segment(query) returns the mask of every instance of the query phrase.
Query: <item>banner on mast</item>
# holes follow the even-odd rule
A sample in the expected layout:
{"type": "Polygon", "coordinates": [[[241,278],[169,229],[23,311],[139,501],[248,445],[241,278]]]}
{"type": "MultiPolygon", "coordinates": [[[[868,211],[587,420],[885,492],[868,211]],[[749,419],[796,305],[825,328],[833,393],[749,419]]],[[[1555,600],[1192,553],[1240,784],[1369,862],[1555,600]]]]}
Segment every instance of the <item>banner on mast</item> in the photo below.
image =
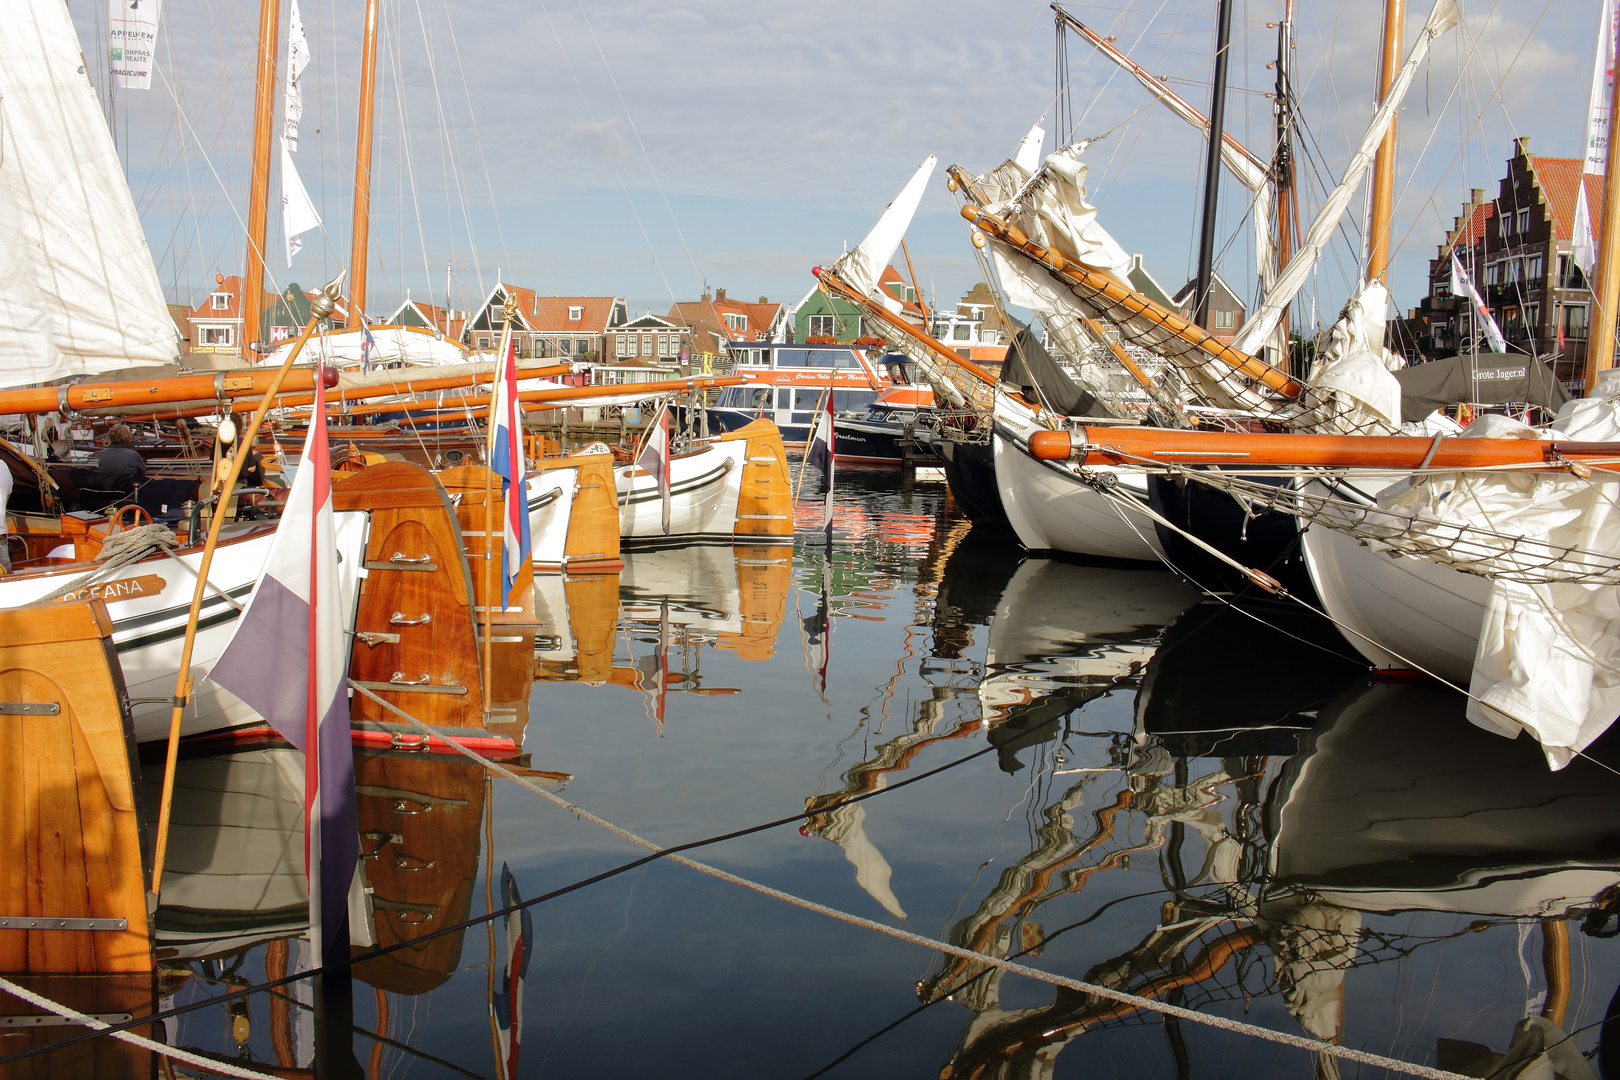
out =
{"type": "Polygon", "coordinates": [[[309,62],[309,50],[297,0],[292,0],[290,13],[284,105],[284,135],[290,151],[298,150],[298,130],[303,110],[300,83],[300,77],[309,62]]]}
{"type": "Polygon", "coordinates": [[[1584,273],[1590,275],[1596,262],[1597,256],[1596,242],[1583,175],[1582,181],[1578,187],[1577,202],[1572,231],[1571,256],[1584,273]]]}
{"type": "Polygon", "coordinates": [[[149,89],[151,84],[161,0],[108,0],[109,52],[109,74],[114,86],[135,89],[149,89]]]}
{"type": "Polygon", "coordinates": [[[301,234],[321,226],[321,219],[298,175],[287,140],[283,138],[281,142],[283,223],[286,242],[288,266],[292,266],[293,258],[302,248],[301,234]]]}
{"type": "Polygon", "coordinates": [[[1499,327],[1477,290],[1470,276],[1460,263],[1454,250],[1451,256],[1451,269],[1450,286],[1453,296],[1467,297],[1480,323],[1480,329],[1484,332],[1493,352],[1507,353],[1507,346],[1499,327]]]}
{"type": "Polygon", "coordinates": [[[1613,90],[1617,29],[1617,14],[1615,0],[1603,0],[1601,18],[1598,32],[1586,132],[1586,146],[1583,172],[1603,175],[1605,171],[1611,122],[1610,111],[1613,90]]]}

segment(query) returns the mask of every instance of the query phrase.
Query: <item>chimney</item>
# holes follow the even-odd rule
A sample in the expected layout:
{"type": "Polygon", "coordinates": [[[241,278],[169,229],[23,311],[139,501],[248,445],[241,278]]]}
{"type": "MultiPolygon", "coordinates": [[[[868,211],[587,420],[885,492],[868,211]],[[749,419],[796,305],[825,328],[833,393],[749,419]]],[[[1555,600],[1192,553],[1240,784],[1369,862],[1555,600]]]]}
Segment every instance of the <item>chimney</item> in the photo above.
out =
{"type": "Polygon", "coordinates": [[[769,302],[767,297],[763,295],[759,297],[758,303],[762,305],[768,304],[769,302]]]}
{"type": "Polygon", "coordinates": [[[1516,154],[1524,156],[1528,156],[1530,137],[1527,136],[1515,137],[1516,154]]]}
{"type": "Polygon", "coordinates": [[[718,288],[715,290],[716,296],[716,301],[724,301],[726,298],[726,292],[724,288],[718,288]]]}

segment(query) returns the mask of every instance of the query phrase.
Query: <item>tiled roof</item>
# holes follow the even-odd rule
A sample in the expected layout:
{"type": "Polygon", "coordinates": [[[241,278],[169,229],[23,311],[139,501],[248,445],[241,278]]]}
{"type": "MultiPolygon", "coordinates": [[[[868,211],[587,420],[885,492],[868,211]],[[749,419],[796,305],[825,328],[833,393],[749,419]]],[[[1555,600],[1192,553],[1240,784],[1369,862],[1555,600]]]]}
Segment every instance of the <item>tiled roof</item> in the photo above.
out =
{"type": "Polygon", "coordinates": [[[1594,232],[1601,228],[1602,197],[1602,176],[1583,173],[1583,159],[1572,158],[1529,157],[1530,165],[1534,175],[1545,196],[1557,239],[1568,240],[1572,238],[1579,185],[1584,181],[1586,188],[1586,195],[1594,232]]]}
{"type": "MultiPolygon", "coordinates": [[[[1451,245],[1472,245],[1485,239],[1488,222],[1495,216],[1495,202],[1485,201],[1474,206],[1472,213],[1468,215],[1468,219],[1460,224],[1451,245]]],[[[1448,255],[1451,249],[1449,247],[1445,250],[1448,255]]]]}
{"type": "Polygon", "coordinates": [[[907,288],[905,280],[892,265],[887,265],[879,278],[879,284],[886,288],[896,300],[900,301],[902,305],[902,311],[921,319],[923,310],[914,302],[906,298],[907,294],[907,288]]]}
{"type": "MultiPolygon", "coordinates": [[[[188,318],[192,321],[239,320],[243,317],[242,306],[242,278],[238,275],[228,276],[208,290],[208,294],[191,310],[188,318]],[[227,308],[215,310],[212,306],[212,296],[217,293],[229,294],[229,304],[227,308]]],[[[260,311],[270,310],[277,298],[276,294],[265,292],[260,311]]]]}
{"type": "Polygon", "coordinates": [[[618,298],[579,296],[568,297],[544,296],[524,287],[503,283],[500,287],[517,301],[517,314],[519,323],[530,331],[540,333],[600,333],[609,329],[615,306],[621,302],[618,298]],[[569,320],[569,308],[582,308],[582,318],[569,320]]]}
{"type": "Polygon", "coordinates": [[[705,331],[721,340],[762,341],[767,339],[771,328],[782,309],[782,304],[766,301],[755,303],[724,296],[724,290],[718,290],[714,299],[689,302],[677,302],[672,306],[668,318],[681,322],[697,331],[705,331]],[[738,330],[729,326],[724,318],[725,314],[740,315],[745,319],[745,329],[738,330]]]}

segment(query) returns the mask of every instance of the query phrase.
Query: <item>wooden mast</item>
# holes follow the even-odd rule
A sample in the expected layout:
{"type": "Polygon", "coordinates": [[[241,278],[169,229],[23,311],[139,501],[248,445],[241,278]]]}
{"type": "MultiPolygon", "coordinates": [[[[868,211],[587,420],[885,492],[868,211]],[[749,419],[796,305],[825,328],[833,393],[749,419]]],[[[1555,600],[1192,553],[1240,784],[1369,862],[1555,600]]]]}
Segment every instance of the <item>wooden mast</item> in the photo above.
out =
{"type": "Polygon", "coordinates": [[[248,207],[247,246],[241,309],[243,320],[239,350],[245,361],[253,362],[252,346],[257,338],[262,311],[270,163],[272,155],[271,123],[280,35],[280,0],[261,0],[252,161],[248,207]]]}
{"type": "Polygon", "coordinates": [[[350,297],[346,326],[357,329],[363,325],[366,298],[372,146],[378,0],[367,0],[364,30],[356,149],[354,206],[351,239],[350,297]]]}
{"type": "MultiPolygon", "coordinates": [[[[1620,115],[1620,78],[1615,78],[1610,102],[1611,132],[1607,145],[1600,235],[1598,245],[1594,298],[1595,316],[1590,322],[1590,337],[1587,350],[1584,381],[1585,393],[1590,396],[1595,390],[1599,373],[1613,367],[1617,305],[1620,300],[1620,154],[1616,153],[1616,139],[1612,133],[1612,118],[1620,115]]],[[[1605,43],[1599,42],[1598,48],[1602,50],[1605,43]]]]}
{"type": "MultiPolygon", "coordinates": [[[[1368,242],[1367,281],[1386,281],[1389,260],[1398,116],[1392,117],[1375,159],[1372,178],[1370,220],[1368,242]]],[[[1400,52],[1404,37],[1404,0],[1386,0],[1378,99],[1381,104],[1388,96],[1395,74],[1401,65],[1400,52]]]]}

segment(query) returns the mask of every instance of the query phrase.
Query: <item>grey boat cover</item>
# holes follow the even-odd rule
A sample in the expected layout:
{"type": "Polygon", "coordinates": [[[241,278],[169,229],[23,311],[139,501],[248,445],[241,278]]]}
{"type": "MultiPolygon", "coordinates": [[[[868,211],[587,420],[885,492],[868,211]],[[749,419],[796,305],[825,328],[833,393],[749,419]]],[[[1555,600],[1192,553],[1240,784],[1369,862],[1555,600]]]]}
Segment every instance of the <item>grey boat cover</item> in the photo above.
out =
{"type": "Polygon", "coordinates": [[[1001,381],[1017,387],[1030,401],[1044,401],[1060,414],[1071,416],[1106,416],[1108,411],[1101,407],[1093,395],[1077,384],[1058,364],[1028,328],[1020,328],[1012,338],[1001,375],[1001,381]]]}
{"type": "Polygon", "coordinates": [[[1393,372],[1402,389],[1402,423],[1417,422],[1440,408],[1459,403],[1495,404],[1522,403],[1538,405],[1554,413],[1571,397],[1545,363],[1527,355],[1507,353],[1466,354],[1408,367],[1393,372]]]}

